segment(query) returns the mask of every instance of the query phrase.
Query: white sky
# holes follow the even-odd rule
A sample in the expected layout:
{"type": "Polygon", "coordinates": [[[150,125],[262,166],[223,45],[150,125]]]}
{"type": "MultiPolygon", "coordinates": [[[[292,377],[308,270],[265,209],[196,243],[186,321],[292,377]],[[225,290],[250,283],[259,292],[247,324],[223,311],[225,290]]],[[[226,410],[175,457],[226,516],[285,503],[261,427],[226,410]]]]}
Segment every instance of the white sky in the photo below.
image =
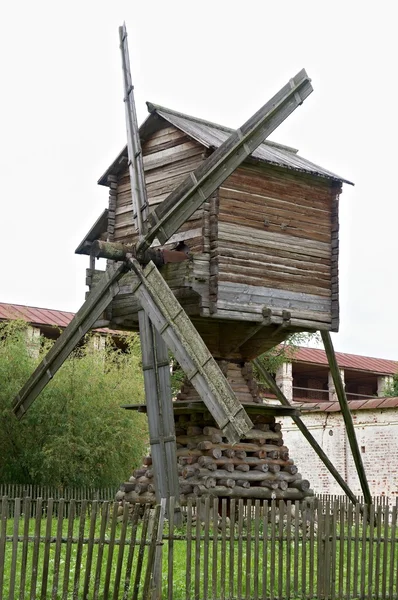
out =
{"type": "Polygon", "coordinates": [[[84,300],[87,257],[74,256],[74,250],[107,203],[107,191],[95,183],[125,144],[125,130],[118,28],[126,20],[139,121],[146,117],[146,100],[233,127],[239,126],[304,66],[312,80],[315,91],[270,138],[300,149],[300,154],[356,183],[356,187],[345,186],[341,201],[341,238],[340,271],[341,327],[334,339],[335,350],[398,359],[397,324],[394,309],[398,291],[397,258],[396,140],[398,136],[396,59],[398,55],[394,2],[249,1],[224,0],[178,1],[71,0],[62,3],[55,0],[17,0],[0,5],[0,72],[1,76],[0,145],[1,194],[0,301],[76,311],[84,300]]]}

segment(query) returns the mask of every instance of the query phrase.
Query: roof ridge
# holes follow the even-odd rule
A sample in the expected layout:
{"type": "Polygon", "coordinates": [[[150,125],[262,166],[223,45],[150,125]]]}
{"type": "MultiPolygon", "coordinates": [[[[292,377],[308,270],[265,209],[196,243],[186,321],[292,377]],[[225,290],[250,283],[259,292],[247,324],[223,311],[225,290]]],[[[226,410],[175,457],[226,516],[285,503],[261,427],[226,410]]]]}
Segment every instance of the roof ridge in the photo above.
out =
{"type": "MultiPolygon", "coordinates": [[[[217,123],[184,113],[147,101],[146,102],[149,113],[168,113],[175,116],[191,120],[191,121],[218,129],[223,131],[227,133],[233,133],[236,129],[225,126],[217,123]]],[[[298,154],[298,149],[286,145],[271,141],[266,139],[262,143],[273,147],[288,151],[294,154],[298,154]]]]}

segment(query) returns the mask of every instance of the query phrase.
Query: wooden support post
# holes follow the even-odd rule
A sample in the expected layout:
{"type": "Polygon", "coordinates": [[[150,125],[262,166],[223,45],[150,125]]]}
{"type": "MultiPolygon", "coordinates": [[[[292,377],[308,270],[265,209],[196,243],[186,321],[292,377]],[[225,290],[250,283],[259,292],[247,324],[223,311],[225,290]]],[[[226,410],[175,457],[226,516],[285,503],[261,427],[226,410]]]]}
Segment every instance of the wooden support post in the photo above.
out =
{"type": "MultiPolygon", "coordinates": [[[[176,498],[177,507],[179,510],[179,483],[177,465],[175,430],[170,380],[170,370],[167,347],[144,311],[140,310],[138,314],[143,366],[145,391],[152,458],[157,502],[164,498],[168,501],[170,497],[176,498]]],[[[177,522],[180,514],[178,509],[177,522]]],[[[167,515],[169,509],[167,504],[167,515]]]]}
{"type": "Polygon", "coordinates": [[[351,450],[361,486],[365,501],[369,506],[372,502],[372,499],[365,471],[360,452],[356,436],[353,422],[340,372],[337,362],[331,338],[330,333],[322,330],[321,334],[329,364],[330,371],[333,379],[336,394],[339,402],[345,425],[348,439],[350,444],[351,450]]]}
{"type": "MultiPolygon", "coordinates": [[[[334,466],[318,443],[303,422],[299,416],[291,416],[292,419],[326,467],[337,482],[351,500],[353,504],[357,504],[357,499],[355,495],[334,466]]],[[[279,388],[270,374],[257,358],[252,361],[265,381],[268,387],[275,395],[282,405],[287,406],[291,406],[291,404],[279,388]]]]}

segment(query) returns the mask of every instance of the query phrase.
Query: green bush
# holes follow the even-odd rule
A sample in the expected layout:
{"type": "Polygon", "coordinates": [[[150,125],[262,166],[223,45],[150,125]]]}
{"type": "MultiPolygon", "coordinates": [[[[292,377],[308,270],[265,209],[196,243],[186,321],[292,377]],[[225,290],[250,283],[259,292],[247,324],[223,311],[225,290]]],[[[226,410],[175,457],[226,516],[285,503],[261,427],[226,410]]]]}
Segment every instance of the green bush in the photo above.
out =
{"type": "Polygon", "coordinates": [[[22,421],[18,422],[11,410],[12,400],[48,349],[48,341],[40,340],[40,357],[32,358],[32,348],[27,342],[27,325],[20,322],[0,323],[0,482],[29,483],[58,486],[99,486],[115,485],[129,476],[133,468],[138,465],[143,454],[147,439],[146,418],[140,414],[120,408],[121,404],[142,402],[144,397],[139,338],[135,335],[126,336],[125,343],[126,351],[116,350],[109,339],[103,350],[95,350],[89,343],[72,354],[32,406],[22,421]]]}

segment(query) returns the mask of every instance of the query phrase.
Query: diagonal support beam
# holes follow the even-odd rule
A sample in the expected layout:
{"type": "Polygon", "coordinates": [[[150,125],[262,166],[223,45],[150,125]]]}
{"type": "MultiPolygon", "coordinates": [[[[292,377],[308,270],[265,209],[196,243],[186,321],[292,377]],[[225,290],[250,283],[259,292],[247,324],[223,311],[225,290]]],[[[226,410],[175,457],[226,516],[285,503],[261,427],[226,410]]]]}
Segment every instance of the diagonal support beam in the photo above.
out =
{"type": "Polygon", "coordinates": [[[88,332],[110,303],[119,290],[118,280],[126,271],[125,263],[117,263],[105,272],[98,284],[92,291],[85,302],[68,325],[18,394],[15,398],[13,404],[13,411],[18,419],[22,418],[35,399],[53,377],[62,364],[84,336],[88,332]]]}
{"type": "MultiPolygon", "coordinates": [[[[291,416],[292,419],[318,456],[324,464],[339,485],[354,504],[358,502],[356,496],[337,470],[326,454],[308,429],[300,417],[296,416],[291,416]]],[[[277,385],[271,375],[264,367],[258,359],[254,359],[252,362],[262,376],[268,387],[281,403],[283,406],[291,406],[289,401],[277,385]]]]}
{"type": "Polygon", "coordinates": [[[311,93],[313,89],[307,74],[303,69],[293,78],[240,128],[236,131],[222,144],[163,201],[148,217],[148,231],[138,245],[138,251],[142,251],[149,247],[156,236],[163,245],[179,228],[224,181],[311,93]]]}
{"type": "Polygon", "coordinates": [[[359,448],[352,417],[348,404],[346,395],[330,334],[328,331],[321,331],[322,338],[334,384],[344,421],[351,450],[363,493],[366,504],[371,505],[372,499],[366,475],[359,448]]]}
{"type": "Polygon", "coordinates": [[[219,427],[231,443],[237,443],[254,426],[243,407],[236,397],[230,385],[182,307],[153,263],[149,263],[143,270],[137,260],[131,257],[128,262],[138,277],[137,285],[132,289],[160,335],[175,355],[182,368],[215,419],[219,427]]]}

